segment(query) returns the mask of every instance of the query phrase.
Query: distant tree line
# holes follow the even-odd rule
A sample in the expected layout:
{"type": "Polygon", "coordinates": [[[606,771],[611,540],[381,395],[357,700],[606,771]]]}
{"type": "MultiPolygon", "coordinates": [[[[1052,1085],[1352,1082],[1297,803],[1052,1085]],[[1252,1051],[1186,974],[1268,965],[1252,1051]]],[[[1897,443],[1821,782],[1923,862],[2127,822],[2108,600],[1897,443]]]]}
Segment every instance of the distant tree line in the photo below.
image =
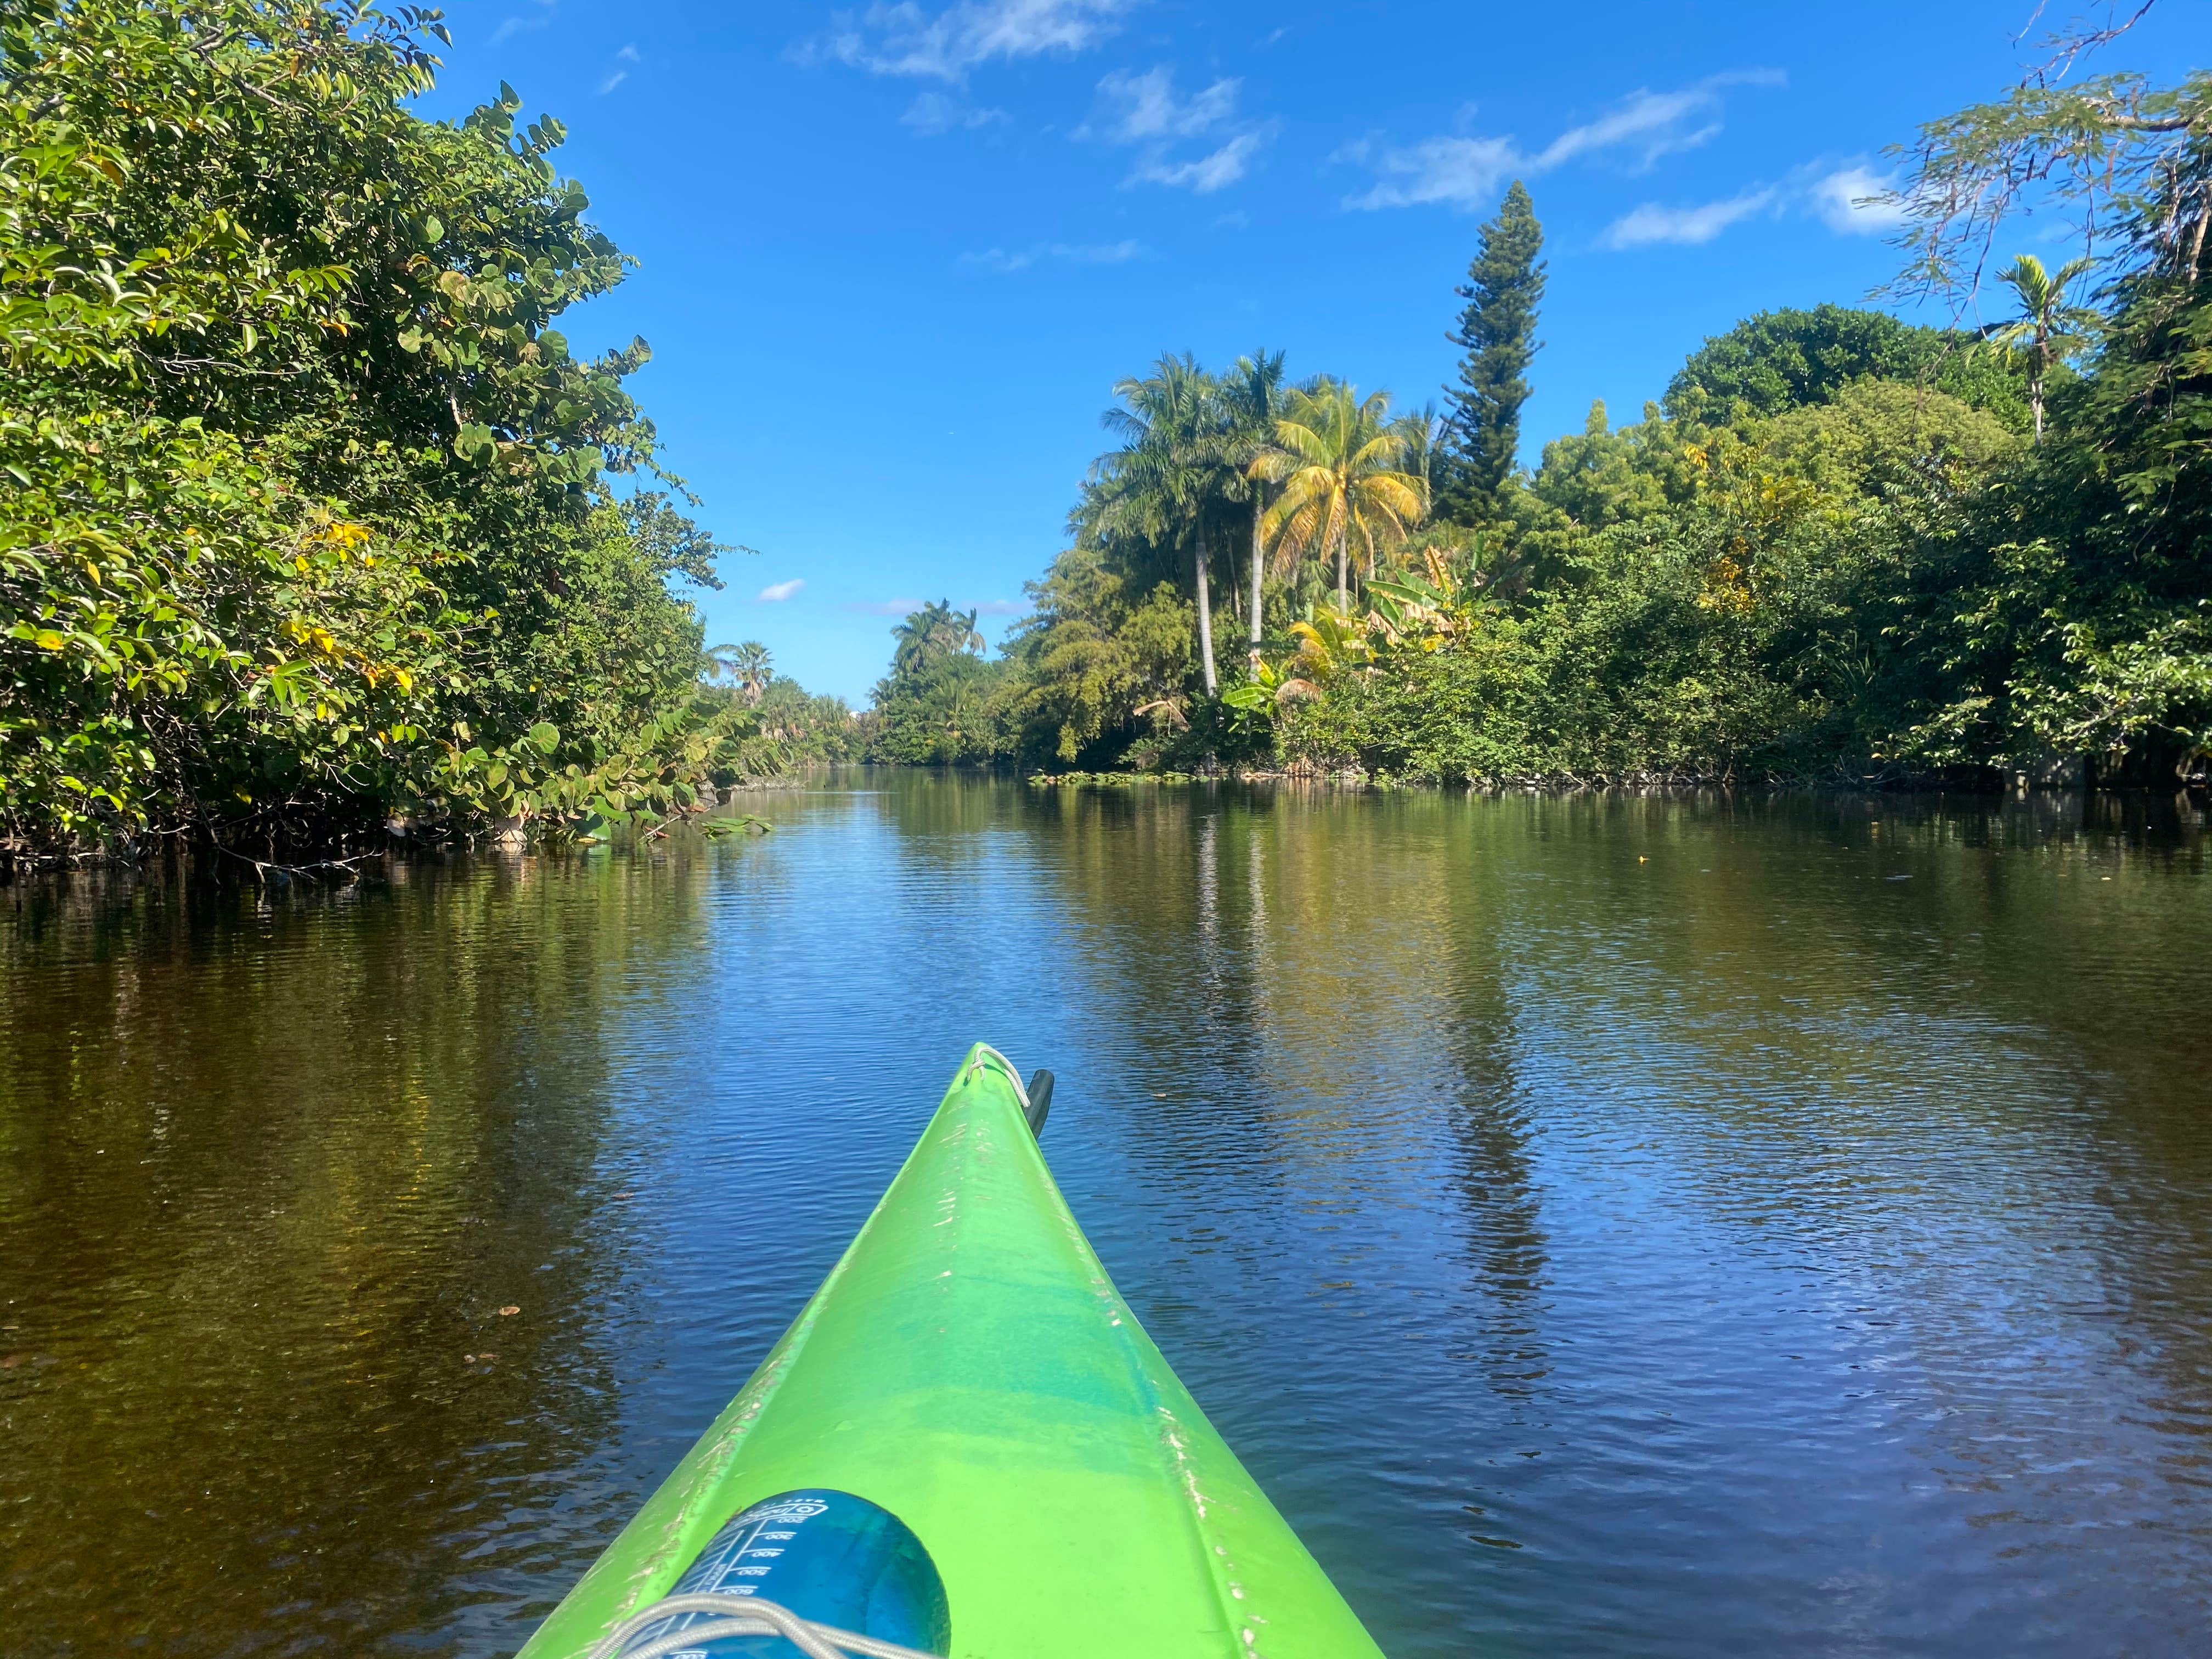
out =
{"type": "Polygon", "coordinates": [[[1837,304],[1762,313],[1699,348],[1638,420],[1617,426],[1601,404],[1527,470],[1516,462],[1544,285],[1541,226],[1521,183],[1480,230],[1451,339],[1462,351],[1443,406],[1406,415],[1335,375],[1288,381],[1280,352],[1254,351],[1217,375],[1181,354],[1121,383],[1105,424],[1118,443],[1091,467],[1069,520],[1069,546],[1029,590],[1035,608],[989,661],[971,631],[932,629],[877,687],[869,742],[881,758],[1091,769],[1207,763],[1343,767],[1430,779],[1997,780],[2156,783],[2204,775],[2212,743],[2212,76],[2159,88],[2134,75],[2072,76],[2127,24],[2059,38],[2051,64],[2002,98],[1929,125],[1903,152],[1905,267],[1893,292],[1909,301],[2003,295],[2012,314],[1989,327],[1932,328],[1837,304]],[[2087,208],[2100,240],[2054,270],[2033,256],[1993,259],[2012,216],[2028,204],[2087,208]]]}

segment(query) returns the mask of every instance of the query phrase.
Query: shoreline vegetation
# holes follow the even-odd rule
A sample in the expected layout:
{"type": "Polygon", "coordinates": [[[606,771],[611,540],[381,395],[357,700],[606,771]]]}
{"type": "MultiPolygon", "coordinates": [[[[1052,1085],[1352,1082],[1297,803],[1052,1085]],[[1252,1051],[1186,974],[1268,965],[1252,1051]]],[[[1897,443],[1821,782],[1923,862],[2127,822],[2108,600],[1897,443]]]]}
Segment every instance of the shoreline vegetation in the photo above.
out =
{"type": "Polygon", "coordinates": [[[510,88],[457,125],[422,120],[408,106],[433,83],[440,14],[409,5],[383,14],[349,0],[76,0],[11,8],[0,30],[0,866],[146,857],[169,846],[260,869],[343,866],[391,842],[645,830],[700,806],[703,789],[782,763],[776,686],[722,683],[679,586],[714,587],[719,545],[689,517],[690,493],[658,463],[656,431],[623,384],[651,356],[644,343],[580,359],[556,325],[564,311],[616,287],[630,261],[584,217],[589,199],[553,162],[566,131],[550,116],[525,125],[510,88]]]}
{"type": "Polygon", "coordinates": [[[580,360],[555,323],[620,282],[628,263],[553,161],[566,131],[507,88],[459,124],[415,116],[446,32],[435,10],[334,0],[79,0],[16,9],[0,32],[0,869],[200,851],[242,868],[343,868],[391,845],[652,836],[750,781],[823,760],[990,767],[1050,776],[1331,775],[1395,783],[2156,787],[2203,784],[2212,753],[2212,78],[2098,74],[2095,54],[2151,15],[2053,37],[2046,61],[2003,96],[1929,124],[1900,149],[1888,194],[1904,268],[1887,295],[1958,319],[1941,328],[1838,304],[1761,313],[1702,345],[1634,422],[1603,407],[1518,465],[1546,279],[1537,204],[1517,182],[1480,230],[1450,337],[1461,352],[1441,403],[1417,409],[1257,349],[1217,374],[1182,352],[1121,381],[1057,555],[995,657],[970,612],[940,601],[905,617],[868,710],[806,694],[754,641],[711,647],[684,589],[715,588],[720,555],[624,383],[651,356],[645,343],[580,360]],[[2077,258],[2003,258],[2031,209],[2097,225],[2077,258]]]}
{"type": "Polygon", "coordinates": [[[866,723],[871,759],[1089,775],[1293,771],[1443,783],[1824,785],[1872,789],[2203,786],[2212,763],[2212,76],[2159,88],[2130,73],[2096,75],[2094,56],[2150,15],[2106,27],[2075,26],[2008,94],[1929,124],[1899,149],[1893,188],[1867,204],[1894,216],[1903,269],[1885,295],[1959,320],[1938,328],[1839,304],[1760,313],[1692,352],[1662,397],[1623,425],[1601,404],[1528,470],[1516,464],[1546,278],[1536,204],[1517,182],[1482,229],[1450,338],[1463,350],[1443,403],[1408,412],[1334,374],[1291,381],[1281,351],[1253,351],[1217,374],[1178,353],[1119,383],[1103,424],[1115,441],[1081,481],[1066,549],[1027,590],[1033,609],[987,660],[973,614],[939,602],[907,619],[866,723]],[[2099,226],[2077,259],[2000,257],[2032,210],[2099,226]]]}

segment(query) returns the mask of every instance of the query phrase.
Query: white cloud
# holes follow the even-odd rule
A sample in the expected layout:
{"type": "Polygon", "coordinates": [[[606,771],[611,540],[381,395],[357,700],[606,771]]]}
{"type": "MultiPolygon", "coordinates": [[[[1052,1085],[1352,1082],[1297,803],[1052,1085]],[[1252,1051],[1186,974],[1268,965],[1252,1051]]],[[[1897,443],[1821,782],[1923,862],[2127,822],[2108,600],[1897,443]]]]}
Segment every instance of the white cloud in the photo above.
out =
{"type": "Polygon", "coordinates": [[[1123,263],[1140,257],[1145,249],[1133,239],[1110,244],[1072,245],[1064,243],[1038,244],[1012,251],[998,247],[961,255],[963,263],[979,264],[1000,271],[1010,272],[1023,270],[1046,258],[1073,264],[1103,264],[1123,263]]]}
{"type": "Polygon", "coordinates": [[[938,136],[957,129],[972,130],[1010,120],[1009,113],[1000,108],[966,106],[941,93],[931,91],[918,95],[900,118],[901,123],[925,136],[938,136]]]}
{"type": "Polygon", "coordinates": [[[1644,204],[1610,226],[1603,237],[1605,246],[1620,250],[1658,245],[1700,246],[1708,243],[1734,224],[1771,206],[1778,196],[1772,188],[1759,188],[1726,199],[1686,209],[1667,208],[1656,204],[1644,204]]]}
{"type": "Polygon", "coordinates": [[[1893,188],[1893,180],[1873,172],[1863,160],[1839,165],[1824,161],[1796,168],[1778,185],[1752,185],[1728,198],[1684,209],[1645,203],[1614,222],[1601,237],[1602,245],[1618,250],[1661,245],[1702,246],[1735,224],[1763,212],[1775,216],[1810,215],[1839,234],[1881,234],[1893,230],[1908,217],[1902,202],[1879,199],[1893,188]]]}
{"type": "Polygon", "coordinates": [[[1188,187],[1200,194],[1209,194],[1243,178],[1249,161],[1272,132],[1272,128],[1242,133],[1205,156],[1178,164],[1156,160],[1141,162],[1132,177],[1132,182],[1147,182],[1177,187],[1188,187]]]}
{"type": "Polygon", "coordinates": [[[1841,167],[1813,179],[1807,191],[1814,210],[1828,228],[1841,234],[1880,234],[1893,231],[1905,222],[1908,214],[1902,200],[1880,199],[1894,189],[1894,179],[1877,174],[1863,163],[1841,167]]]}
{"type": "Polygon", "coordinates": [[[788,600],[797,594],[805,585],[805,579],[793,579],[766,586],[757,594],[756,604],[779,604],[788,600]]]}
{"type": "Polygon", "coordinates": [[[989,600],[975,603],[972,607],[980,616],[1003,616],[1011,617],[1028,614],[1034,607],[1032,602],[1026,600],[989,600]]]}
{"type": "Polygon", "coordinates": [[[963,0],[933,14],[910,0],[898,3],[876,3],[858,15],[839,14],[829,37],[800,49],[803,59],[832,58],[874,74],[927,77],[963,84],[969,70],[994,59],[1013,60],[1054,52],[1080,52],[1114,32],[1116,18],[1141,0],[963,0]]]}
{"type": "MultiPolygon", "coordinates": [[[[629,70],[618,68],[601,82],[598,89],[600,95],[610,94],[629,78],[629,70]]],[[[622,47],[615,55],[617,64],[637,64],[641,62],[641,53],[633,43],[622,47]]]]}
{"type": "Polygon", "coordinates": [[[1707,118],[1692,126],[1698,117],[1710,118],[1720,103],[1714,92],[1702,88],[1662,94],[1641,88],[1629,94],[1616,109],[1590,123],[1569,129],[1532,159],[1539,171],[1553,167],[1581,155],[1626,146],[1639,150],[1638,167],[1647,168],[1665,154],[1695,148],[1721,131],[1718,120],[1707,118]]]}
{"type": "Polygon", "coordinates": [[[1399,148],[1364,142],[1340,152],[1339,158],[1369,165],[1379,176],[1372,188],[1346,201],[1346,207],[1371,210],[1439,203],[1466,210],[1490,206],[1498,185],[1510,176],[1534,177],[1575,161],[1626,151],[1634,171],[1646,170],[1662,156],[1703,144],[1721,131],[1722,89],[1735,85],[1779,86],[1784,78],[1776,70],[1749,70],[1712,76],[1688,88],[1663,93],[1639,88],[1595,119],[1569,128],[1539,150],[1528,151],[1511,136],[1440,136],[1399,148]]]}
{"type": "Polygon", "coordinates": [[[1371,161],[1382,178],[1366,193],[1346,200],[1346,206],[1368,210],[1437,203],[1469,209],[1489,204],[1502,181],[1517,168],[1526,169],[1526,162],[1510,138],[1437,137],[1402,149],[1376,149],[1364,142],[1339,153],[1348,160],[1371,161]]]}
{"type": "MultiPolygon", "coordinates": [[[[533,19],[526,19],[519,15],[509,15],[501,21],[489,38],[489,44],[496,45],[502,43],[520,33],[538,29],[546,27],[551,20],[550,15],[542,15],[533,19]]],[[[557,0],[538,0],[544,14],[549,14],[557,0]]]]}
{"type": "Polygon", "coordinates": [[[1233,116],[1242,81],[1237,79],[1220,79],[1187,100],[1177,100],[1173,86],[1173,70],[1163,64],[1139,76],[1120,70],[1107,76],[1097,85],[1105,100],[1118,112],[1103,131],[1087,125],[1076,132],[1076,137],[1104,137],[1115,143],[1135,143],[1199,136],[1233,116]]]}
{"type": "Polygon", "coordinates": [[[1150,183],[1210,193],[1243,179],[1258,151],[1274,136],[1278,125],[1237,122],[1237,102],[1242,82],[1233,78],[1220,79],[1185,100],[1176,95],[1172,69],[1162,64],[1141,74],[1116,70],[1097,83],[1105,113],[1075,130],[1073,137],[1136,147],[1140,155],[1127,184],[1150,183]],[[1213,146],[1201,155],[1176,155],[1176,145],[1190,139],[1203,139],[1213,146]]]}

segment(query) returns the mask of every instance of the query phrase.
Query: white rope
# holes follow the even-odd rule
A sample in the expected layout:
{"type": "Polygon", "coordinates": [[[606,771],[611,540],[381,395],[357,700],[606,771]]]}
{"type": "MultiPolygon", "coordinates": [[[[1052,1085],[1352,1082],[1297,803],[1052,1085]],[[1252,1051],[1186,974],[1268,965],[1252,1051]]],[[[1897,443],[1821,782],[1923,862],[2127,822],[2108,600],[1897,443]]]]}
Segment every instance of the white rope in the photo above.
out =
{"type": "Polygon", "coordinates": [[[693,1592],[665,1598],[620,1623],[586,1654],[585,1659],[613,1659],[627,1641],[660,1620],[688,1613],[712,1613],[722,1616],[659,1637],[634,1651],[622,1654],[622,1659],[657,1659],[726,1638],[781,1634],[810,1659],[939,1659],[939,1656],[806,1620],[778,1604],[758,1597],[693,1592]]]}
{"type": "Polygon", "coordinates": [[[1023,1081],[1018,1070],[1008,1058],[991,1045],[978,1044],[979,1054],[974,1069],[981,1069],[982,1056],[987,1055],[996,1060],[1005,1067],[1024,1115],[1028,1115],[1030,1104],[1026,1086],[1023,1081]]]}

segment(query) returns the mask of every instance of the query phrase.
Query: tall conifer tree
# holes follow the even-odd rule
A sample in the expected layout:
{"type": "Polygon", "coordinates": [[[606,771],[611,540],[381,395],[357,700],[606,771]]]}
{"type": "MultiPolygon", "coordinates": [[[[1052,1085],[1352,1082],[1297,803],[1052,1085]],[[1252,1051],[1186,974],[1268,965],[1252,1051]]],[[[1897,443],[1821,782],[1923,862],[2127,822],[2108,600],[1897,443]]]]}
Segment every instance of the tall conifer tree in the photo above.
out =
{"type": "Polygon", "coordinates": [[[1470,267],[1468,283],[1455,290],[1467,302],[1450,340],[1465,349],[1455,383],[1444,388],[1450,404],[1446,460],[1437,490],[1440,515],[1463,523],[1487,517],[1515,464],[1521,408],[1531,392],[1524,375],[1540,343],[1533,337],[1547,277],[1540,258],[1543,234],[1524,184],[1517,180],[1509,189],[1497,216],[1480,228],[1480,249],[1470,267]]]}

